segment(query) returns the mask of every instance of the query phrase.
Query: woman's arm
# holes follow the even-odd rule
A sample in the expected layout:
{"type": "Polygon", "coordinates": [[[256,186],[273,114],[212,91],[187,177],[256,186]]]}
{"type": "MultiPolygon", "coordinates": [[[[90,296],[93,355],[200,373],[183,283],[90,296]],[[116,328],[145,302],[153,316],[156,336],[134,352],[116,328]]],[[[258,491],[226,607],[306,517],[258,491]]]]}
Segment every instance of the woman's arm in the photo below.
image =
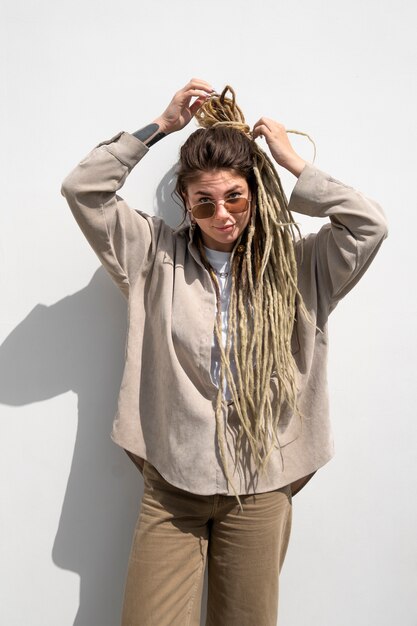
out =
{"type": "Polygon", "coordinates": [[[129,293],[129,288],[148,260],[152,259],[159,230],[165,226],[161,219],[148,216],[144,213],[131,209],[117,193],[124,183],[128,175],[149,149],[146,145],[159,133],[167,134],[180,129],[188,123],[203,100],[212,90],[209,84],[194,78],[184,88],[177,92],[164,113],[154,121],[154,129],[143,142],[129,133],[122,131],[111,138],[98,144],[68,175],[64,180],[61,187],[61,194],[65,197],[78,224],[103,265],[127,298],[129,293]],[[193,104],[189,104],[194,97],[198,98],[193,104]]]}
{"type": "Polygon", "coordinates": [[[310,164],[306,164],[300,175],[289,200],[289,210],[315,217],[326,217],[330,219],[317,233],[307,235],[302,242],[307,255],[304,261],[314,268],[314,273],[309,273],[316,279],[318,296],[330,314],[336,305],[356,284],[368,268],[388,233],[387,221],[383,210],[379,204],[355,189],[346,185],[310,164]]]}
{"type": "Polygon", "coordinates": [[[141,267],[150,251],[154,237],[152,221],[140,213],[130,208],[117,193],[124,183],[131,170],[147,152],[148,148],[128,133],[122,131],[110,139],[99,143],[68,175],[64,180],[61,187],[61,194],[65,197],[72,212],[83,233],[98,256],[101,262],[127,298],[130,284],[141,267]]]}
{"type": "Polygon", "coordinates": [[[317,234],[308,235],[304,240],[304,245],[308,258],[304,260],[315,269],[310,275],[315,277],[318,295],[330,312],[341,298],[356,284],[369,266],[381,244],[388,234],[388,230],[385,215],[380,205],[360,192],[335,179],[311,164],[305,162],[294,150],[283,125],[263,116],[254,126],[254,137],[264,136],[275,161],[299,178],[290,197],[289,210],[315,217],[328,217],[331,222],[324,225],[317,234]]]}

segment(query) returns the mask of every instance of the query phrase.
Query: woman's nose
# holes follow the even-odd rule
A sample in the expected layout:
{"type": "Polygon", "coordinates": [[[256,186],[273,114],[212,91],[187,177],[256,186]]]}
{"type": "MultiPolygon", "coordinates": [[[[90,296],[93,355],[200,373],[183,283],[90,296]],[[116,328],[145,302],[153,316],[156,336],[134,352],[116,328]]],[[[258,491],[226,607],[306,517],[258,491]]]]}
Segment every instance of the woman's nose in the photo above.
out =
{"type": "Polygon", "coordinates": [[[224,219],[228,217],[230,215],[225,206],[225,200],[220,200],[215,203],[216,204],[216,208],[214,217],[215,217],[219,219],[224,219]]]}

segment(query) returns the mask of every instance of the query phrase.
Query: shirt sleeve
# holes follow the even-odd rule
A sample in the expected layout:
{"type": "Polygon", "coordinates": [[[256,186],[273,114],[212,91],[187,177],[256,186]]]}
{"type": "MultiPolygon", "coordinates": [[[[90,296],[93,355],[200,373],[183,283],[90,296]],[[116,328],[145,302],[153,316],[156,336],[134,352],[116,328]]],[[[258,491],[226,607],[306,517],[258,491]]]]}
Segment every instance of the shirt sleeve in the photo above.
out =
{"type": "Polygon", "coordinates": [[[299,177],[291,195],[288,206],[289,210],[315,217],[326,217],[330,219],[317,233],[313,233],[302,239],[303,247],[307,248],[308,253],[304,261],[313,265],[309,276],[314,276],[317,283],[317,292],[321,300],[326,302],[329,314],[338,302],[351,290],[368,268],[383,241],[388,235],[387,221],[383,210],[379,204],[353,188],[348,186],[312,165],[307,163],[299,177]]]}
{"type": "Polygon", "coordinates": [[[139,272],[144,270],[145,265],[153,256],[159,231],[163,226],[163,222],[160,218],[152,217],[140,211],[132,209],[117,193],[133,168],[148,151],[147,146],[127,132],[121,131],[110,139],[103,141],[93,148],[87,155],[68,175],[64,180],[61,187],[61,194],[65,197],[72,212],[83,233],[110,275],[126,297],[139,272]]]}

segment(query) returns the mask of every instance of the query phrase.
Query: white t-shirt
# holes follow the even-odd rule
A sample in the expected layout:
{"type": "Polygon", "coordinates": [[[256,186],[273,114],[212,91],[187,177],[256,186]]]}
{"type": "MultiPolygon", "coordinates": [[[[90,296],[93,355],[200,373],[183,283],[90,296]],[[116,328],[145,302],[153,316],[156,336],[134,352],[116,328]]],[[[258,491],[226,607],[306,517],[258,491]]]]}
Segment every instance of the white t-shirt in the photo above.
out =
{"type": "MultiPolygon", "coordinates": [[[[205,251],[208,261],[215,271],[219,285],[221,306],[222,334],[223,347],[226,347],[228,317],[228,308],[230,299],[231,281],[230,260],[231,252],[222,252],[210,249],[204,246],[205,251]]],[[[220,383],[220,349],[214,332],[213,334],[211,357],[211,376],[213,383],[218,387],[220,383]]],[[[229,402],[232,398],[229,387],[225,380],[224,391],[225,400],[229,402]]],[[[231,352],[231,368],[234,375],[236,371],[233,357],[231,352]]]]}

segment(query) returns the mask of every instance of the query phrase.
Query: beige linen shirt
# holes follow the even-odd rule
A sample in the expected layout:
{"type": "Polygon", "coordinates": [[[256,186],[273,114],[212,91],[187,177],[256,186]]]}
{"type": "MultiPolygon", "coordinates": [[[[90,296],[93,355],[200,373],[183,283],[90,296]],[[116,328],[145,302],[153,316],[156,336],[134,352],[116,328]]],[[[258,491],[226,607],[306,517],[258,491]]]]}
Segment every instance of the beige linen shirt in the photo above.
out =
{"type": "MultiPolygon", "coordinates": [[[[150,462],[169,483],[195,494],[233,494],[225,477],[217,443],[215,419],[216,388],[210,377],[211,351],[216,305],[214,287],[187,225],[175,232],[161,219],[130,208],[118,193],[130,172],[149,149],[130,133],[122,131],[98,144],[65,178],[61,189],[81,229],[103,265],[128,301],[128,327],[125,352],[125,367],[111,437],[124,449],[150,462]]],[[[258,475],[250,454],[234,470],[234,445],[239,421],[232,403],[224,408],[223,431],[227,441],[229,471],[239,494],[269,491],[293,483],[301,484],[333,456],[333,443],[329,418],[327,374],[328,335],[327,330],[329,314],[366,271],[387,234],[387,225],[381,206],[357,191],[308,163],[296,182],[289,201],[290,211],[328,219],[318,233],[305,236],[295,244],[299,275],[298,284],[305,303],[315,322],[311,325],[298,311],[292,339],[292,350],[297,367],[298,401],[303,415],[301,419],[284,410],[280,417],[278,431],[279,447],[275,447],[264,475],[258,475]]],[[[271,378],[271,396],[276,397],[276,381],[271,378]]]]}

